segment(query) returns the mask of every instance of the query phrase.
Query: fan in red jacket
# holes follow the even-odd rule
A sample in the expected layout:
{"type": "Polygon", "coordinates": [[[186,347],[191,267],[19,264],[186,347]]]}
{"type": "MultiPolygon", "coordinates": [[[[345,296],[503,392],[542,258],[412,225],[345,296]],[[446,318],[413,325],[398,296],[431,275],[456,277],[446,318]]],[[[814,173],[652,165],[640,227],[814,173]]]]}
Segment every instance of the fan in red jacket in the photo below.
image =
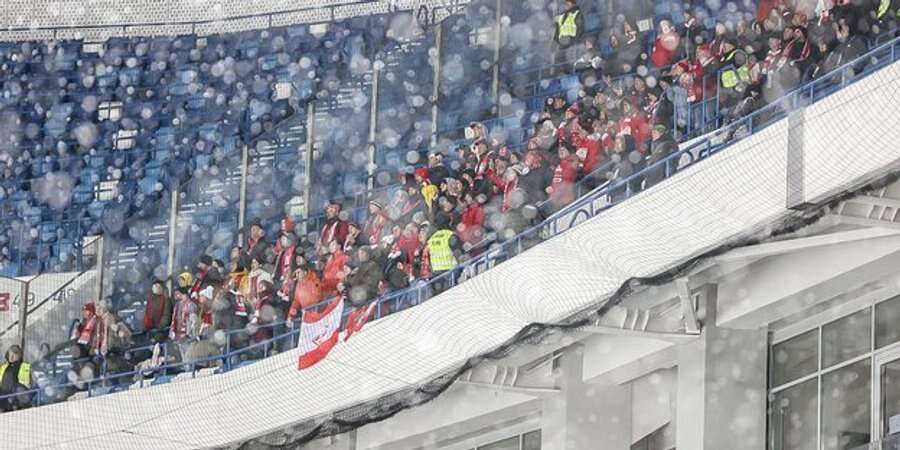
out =
{"type": "Polygon", "coordinates": [[[634,138],[637,149],[643,153],[643,146],[650,136],[650,126],[648,118],[630,102],[623,102],[622,116],[619,122],[619,134],[623,134],[630,135],[634,138]]]}
{"type": "Polygon", "coordinates": [[[461,221],[457,228],[460,239],[465,243],[474,244],[481,240],[483,236],[483,228],[485,221],[485,214],[483,209],[473,194],[470,192],[465,194],[463,199],[467,206],[466,210],[461,214],[461,221]]]}
{"type": "Polygon", "coordinates": [[[339,215],[341,208],[338,203],[331,203],[326,208],[326,221],[321,230],[317,245],[317,251],[323,255],[327,254],[331,242],[337,242],[341,247],[349,231],[347,222],[340,219],[339,215]]]}
{"type": "Polygon", "coordinates": [[[385,227],[390,221],[388,216],[384,209],[383,205],[379,201],[371,200],[369,206],[369,213],[363,228],[361,236],[363,242],[367,245],[377,245],[383,236],[385,231],[385,227]]]}
{"type": "Polygon", "coordinates": [[[565,118],[559,125],[557,129],[557,137],[560,144],[564,142],[570,142],[574,134],[578,127],[578,115],[580,112],[580,108],[577,102],[568,108],[565,113],[565,118]]]}
{"type": "MultiPolygon", "coordinates": [[[[719,61],[707,43],[698,47],[697,52],[697,60],[692,69],[692,73],[694,80],[695,91],[699,93],[700,97],[696,100],[708,99],[715,95],[717,88],[718,79],[719,61]]],[[[727,40],[722,42],[728,42],[727,40]]]]}
{"type": "Polygon", "coordinates": [[[554,171],[551,186],[546,190],[549,195],[549,200],[556,210],[575,200],[574,187],[579,171],[579,162],[577,156],[571,152],[571,147],[567,144],[559,146],[558,154],[560,160],[554,171]]]}
{"type": "Polygon", "coordinates": [[[593,130],[588,130],[583,127],[581,127],[576,140],[576,154],[580,160],[583,174],[587,175],[594,171],[601,163],[603,155],[601,142],[590,134],[593,130]]]}
{"type": "Polygon", "coordinates": [[[680,36],[669,20],[662,20],[659,24],[659,32],[655,41],[653,49],[650,58],[656,67],[663,67],[671,64],[673,58],[680,44],[680,36]]]}

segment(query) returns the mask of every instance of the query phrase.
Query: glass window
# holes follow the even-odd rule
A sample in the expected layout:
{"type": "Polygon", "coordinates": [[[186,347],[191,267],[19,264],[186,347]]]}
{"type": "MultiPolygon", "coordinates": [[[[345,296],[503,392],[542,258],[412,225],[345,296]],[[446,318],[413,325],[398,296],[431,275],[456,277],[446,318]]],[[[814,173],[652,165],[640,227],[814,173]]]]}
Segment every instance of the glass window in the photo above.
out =
{"type": "Polygon", "coordinates": [[[530,432],[523,435],[523,445],[522,450],[541,450],[541,430],[536,430],[531,432],[530,432]]]}
{"type": "Polygon", "coordinates": [[[519,450],[519,436],[517,436],[506,439],[486,445],[478,447],[478,450],[519,450]]]}
{"type": "Polygon", "coordinates": [[[832,372],[822,375],[822,445],[824,450],[848,450],[869,443],[870,433],[870,396],[871,362],[867,359],[832,372]]]}
{"type": "Polygon", "coordinates": [[[876,349],[882,348],[890,344],[900,341],[900,329],[897,325],[900,321],[900,295],[875,305],[875,339],[876,349]]]}
{"type": "Polygon", "coordinates": [[[900,360],[896,360],[885,364],[881,366],[881,395],[882,425],[883,435],[894,435],[897,445],[885,448],[900,448],[900,360]]]}
{"type": "Polygon", "coordinates": [[[868,308],[822,326],[823,369],[869,352],[871,344],[871,310],[868,308]]]}
{"type": "Polygon", "coordinates": [[[812,379],[773,395],[770,401],[769,410],[769,432],[771,433],[769,441],[769,450],[815,450],[817,442],[817,379],[812,379]]]}
{"type": "Polygon", "coordinates": [[[776,387],[815,372],[818,366],[818,349],[817,344],[818,330],[815,329],[773,346],[772,365],[772,386],[776,387]]]}

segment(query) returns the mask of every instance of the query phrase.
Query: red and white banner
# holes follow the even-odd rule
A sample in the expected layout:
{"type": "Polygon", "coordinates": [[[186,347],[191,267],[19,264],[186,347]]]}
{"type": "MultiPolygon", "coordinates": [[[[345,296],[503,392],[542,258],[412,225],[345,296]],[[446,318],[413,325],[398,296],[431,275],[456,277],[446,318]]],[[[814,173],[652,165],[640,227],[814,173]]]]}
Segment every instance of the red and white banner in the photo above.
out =
{"type": "Polygon", "coordinates": [[[326,357],[331,350],[338,342],[344,303],[343,297],[334,300],[321,311],[304,311],[300,328],[298,347],[300,351],[298,365],[299,369],[304,369],[314,365],[326,357]]]}
{"type": "Polygon", "coordinates": [[[0,312],[6,312],[10,310],[10,294],[8,293],[0,293],[0,312]]]}
{"type": "Polygon", "coordinates": [[[346,323],[345,330],[344,341],[348,340],[353,334],[357,333],[362,329],[363,325],[369,321],[373,315],[377,306],[377,302],[373,302],[369,304],[355,309],[348,315],[347,325],[346,323]]]}

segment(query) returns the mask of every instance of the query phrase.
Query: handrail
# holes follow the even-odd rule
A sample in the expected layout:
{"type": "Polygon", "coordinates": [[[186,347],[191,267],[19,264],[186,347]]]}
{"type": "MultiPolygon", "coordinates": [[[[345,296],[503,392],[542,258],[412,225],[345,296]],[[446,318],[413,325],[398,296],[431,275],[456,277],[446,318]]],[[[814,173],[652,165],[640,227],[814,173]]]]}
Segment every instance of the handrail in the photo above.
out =
{"type": "MultiPolygon", "coordinates": [[[[54,388],[58,389],[72,387],[78,389],[80,385],[87,385],[90,397],[91,385],[143,374],[150,372],[166,374],[169,369],[176,369],[186,367],[191,367],[192,373],[196,373],[196,366],[222,360],[221,371],[230,371],[230,360],[237,356],[262,348],[267,356],[270,347],[274,346],[279,342],[299,335],[300,328],[291,326],[289,331],[262,341],[234,350],[229,350],[231,337],[238,334],[253,334],[263,329],[285,326],[297,320],[256,325],[255,331],[244,328],[225,331],[225,349],[223,353],[188,361],[183,361],[176,363],[166,363],[156,367],[142,368],[111,374],[106,373],[106,364],[101,364],[101,375],[88,380],[50,385],[12,394],[0,395],[0,400],[29,395],[39,394],[33,400],[40,404],[41,397],[40,393],[46,388],[54,388]]],[[[122,350],[123,354],[149,350],[157,344],[151,344],[122,350]]],[[[304,312],[325,306],[334,299],[329,299],[304,308],[304,312]]],[[[68,341],[56,347],[50,354],[58,353],[73,341],[68,341]]],[[[72,362],[88,362],[97,357],[84,357],[72,362]]],[[[342,319],[346,319],[352,310],[346,307],[342,313],[342,319]]],[[[140,381],[143,386],[143,376],[140,381]]],[[[104,359],[101,355],[100,360],[104,359]]]]}
{"type": "MultiPolygon", "coordinates": [[[[138,369],[110,375],[106,374],[86,380],[50,385],[10,394],[0,395],[0,400],[24,396],[38,395],[31,401],[36,401],[40,407],[41,393],[48,388],[73,388],[80,389],[79,386],[87,386],[88,395],[91,396],[92,384],[104,383],[146,373],[164,373],[169,369],[191,367],[192,373],[196,375],[196,366],[223,360],[223,368],[228,369],[225,360],[263,347],[268,354],[268,348],[279,341],[298,335],[300,330],[296,329],[263,341],[226,353],[189,361],[184,361],[176,363],[168,363],[155,367],[138,369]]],[[[143,376],[139,380],[143,388],[143,376]]],[[[84,358],[85,361],[92,358],[84,358]]]]}

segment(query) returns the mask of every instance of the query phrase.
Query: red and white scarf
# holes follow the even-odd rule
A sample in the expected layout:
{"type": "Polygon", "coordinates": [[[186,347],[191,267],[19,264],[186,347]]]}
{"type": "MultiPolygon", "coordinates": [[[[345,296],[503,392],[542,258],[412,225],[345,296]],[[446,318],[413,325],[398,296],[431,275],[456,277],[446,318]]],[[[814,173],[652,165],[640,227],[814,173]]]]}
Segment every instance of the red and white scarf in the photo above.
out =
{"type": "Polygon", "coordinates": [[[282,280],[291,276],[291,268],[296,250],[296,246],[291,246],[282,250],[279,254],[276,267],[276,275],[279,280],[282,280]]]}
{"type": "Polygon", "coordinates": [[[199,294],[203,288],[203,283],[209,271],[209,268],[201,273],[195,281],[191,288],[190,292],[190,296],[191,300],[195,302],[199,301],[199,294]]]}
{"type": "Polygon", "coordinates": [[[94,314],[81,328],[79,332],[79,336],[77,342],[80,345],[86,345],[90,344],[92,335],[98,321],[98,317],[94,314]]]}
{"type": "Polygon", "coordinates": [[[172,317],[176,321],[174,325],[175,335],[176,340],[186,337],[188,333],[188,324],[190,320],[190,316],[189,305],[181,302],[177,306],[177,314],[172,317]]]}

